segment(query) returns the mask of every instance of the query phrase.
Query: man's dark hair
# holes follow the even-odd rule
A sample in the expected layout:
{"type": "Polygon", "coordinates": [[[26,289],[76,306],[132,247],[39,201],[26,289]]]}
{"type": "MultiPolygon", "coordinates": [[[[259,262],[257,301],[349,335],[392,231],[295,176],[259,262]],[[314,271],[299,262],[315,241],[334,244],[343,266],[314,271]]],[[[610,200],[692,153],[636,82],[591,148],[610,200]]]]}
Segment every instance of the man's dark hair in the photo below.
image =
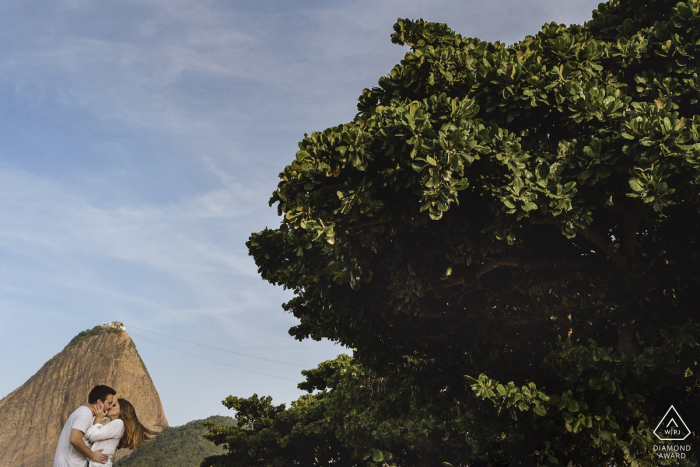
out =
{"type": "Polygon", "coordinates": [[[115,395],[116,391],[110,387],[105,385],[96,385],[90,392],[88,396],[88,403],[93,404],[100,400],[104,401],[108,395],[115,395]]]}

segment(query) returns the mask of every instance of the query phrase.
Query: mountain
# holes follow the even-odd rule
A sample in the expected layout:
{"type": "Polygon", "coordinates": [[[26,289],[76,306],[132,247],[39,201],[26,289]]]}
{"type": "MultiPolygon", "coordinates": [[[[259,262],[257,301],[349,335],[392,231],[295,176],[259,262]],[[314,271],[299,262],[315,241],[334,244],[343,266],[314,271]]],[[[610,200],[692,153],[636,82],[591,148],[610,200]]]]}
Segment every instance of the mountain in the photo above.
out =
{"type": "MultiPolygon", "coordinates": [[[[112,322],[80,333],[58,354],[45,363],[39,371],[21,386],[0,401],[0,467],[51,467],[60,433],[69,415],[78,407],[86,403],[89,391],[97,384],[105,384],[114,388],[118,394],[133,403],[139,418],[146,426],[160,431],[168,426],[159,395],[133,342],[125,331],[122,323],[112,322]]],[[[117,459],[129,453],[120,449],[117,453],[117,459]]]]}
{"type": "MultiPolygon", "coordinates": [[[[215,445],[211,442],[204,439],[203,436],[208,430],[201,425],[204,420],[196,420],[181,426],[165,428],[155,439],[146,443],[140,448],[127,457],[115,463],[115,467],[158,467],[162,466],[175,467],[199,467],[205,457],[222,454],[225,452],[223,448],[215,445]]],[[[231,426],[235,424],[235,419],[231,417],[219,416],[213,416],[206,419],[220,425],[231,426]]]]}

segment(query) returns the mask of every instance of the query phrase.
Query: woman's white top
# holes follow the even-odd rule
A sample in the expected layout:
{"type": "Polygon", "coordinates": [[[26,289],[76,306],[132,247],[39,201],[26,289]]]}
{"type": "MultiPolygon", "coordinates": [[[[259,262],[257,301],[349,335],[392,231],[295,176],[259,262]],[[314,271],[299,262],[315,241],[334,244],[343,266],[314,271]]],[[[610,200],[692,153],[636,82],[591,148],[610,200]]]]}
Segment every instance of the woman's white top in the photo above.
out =
{"type": "Polygon", "coordinates": [[[109,456],[108,461],[102,464],[91,461],[88,464],[89,467],[112,467],[112,460],[115,453],[121,437],[124,433],[124,423],[121,419],[117,419],[110,422],[106,425],[94,424],[85,432],[84,439],[93,444],[89,447],[93,452],[102,448],[102,453],[109,456]]]}

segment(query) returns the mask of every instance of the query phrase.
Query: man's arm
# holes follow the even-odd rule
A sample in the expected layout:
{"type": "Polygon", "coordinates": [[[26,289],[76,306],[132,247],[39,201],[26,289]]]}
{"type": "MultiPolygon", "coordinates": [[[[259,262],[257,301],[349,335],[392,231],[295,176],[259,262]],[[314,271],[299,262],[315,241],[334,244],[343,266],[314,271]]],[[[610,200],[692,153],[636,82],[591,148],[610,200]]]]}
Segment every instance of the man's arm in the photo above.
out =
{"type": "Polygon", "coordinates": [[[84,442],[82,438],[84,433],[79,430],[72,428],[69,440],[71,445],[82,455],[88,459],[92,461],[100,463],[104,463],[108,460],[108,456],[102,453],[102,449],[98,450],[94,452],[89,449],[84,442]]]}

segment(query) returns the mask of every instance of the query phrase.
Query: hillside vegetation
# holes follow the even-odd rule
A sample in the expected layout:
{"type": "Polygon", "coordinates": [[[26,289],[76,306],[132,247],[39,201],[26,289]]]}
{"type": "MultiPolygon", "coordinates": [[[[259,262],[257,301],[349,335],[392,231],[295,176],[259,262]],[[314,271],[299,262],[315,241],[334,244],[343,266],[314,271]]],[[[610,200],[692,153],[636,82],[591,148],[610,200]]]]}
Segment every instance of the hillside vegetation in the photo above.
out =
{"type": "Polygon", "coordinates": [[[113,334],[125,332],[121,330],[116,328],[106,328],[100,325],[88,330],[82,331],[77,335],[68,343],[64,349],[68,349],[76,346],[82,342],[86,341],[92,337],[104,333],[113,334]]]}
{"type": "MultiPolygon", "coordinates": [[[[158,466],[181,467],[199,467],[205,457],[222,454],[225,450],[202,438],[207,431],[202,424],[203,420],[195,420],[181,426],[165,428],[154,440],[146,443],[139,449],[135,451],[129,456],[116,462],[114,467],[154,467],[158,466]]],[[[212,416],[206,419],[220,425],[231,426],[235,425],[235,419],[223,416],[212,416]]]]}

